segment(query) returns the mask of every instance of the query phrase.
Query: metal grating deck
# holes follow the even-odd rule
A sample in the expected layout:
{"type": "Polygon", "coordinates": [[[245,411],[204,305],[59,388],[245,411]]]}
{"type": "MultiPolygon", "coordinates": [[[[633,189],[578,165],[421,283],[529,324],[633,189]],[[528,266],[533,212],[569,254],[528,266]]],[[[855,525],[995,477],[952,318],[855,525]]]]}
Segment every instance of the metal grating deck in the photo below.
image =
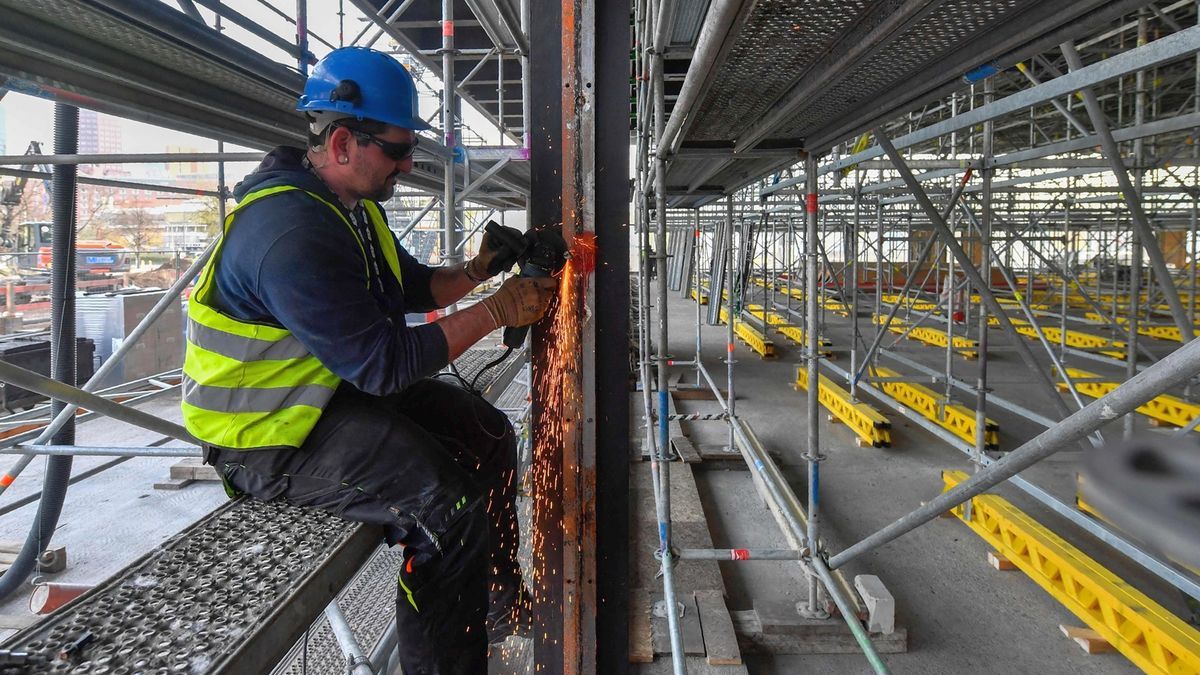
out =
{"type": "MultiPolygon", "coordinates": [[[[400,548],[382,546],[338,598],[338,602],[361,648],[368,654],[383,636],[396,613],[396,574],[402,562],[402,553],[400,548]]],[[[328,622],[323,615],[295,645],[281,663],[272,671],[272,675],[317,675],[341,673],[345,670],[346,658],[334,637],[328,622]]]]}
{"type": "Polygon", "coordinates": [[[16,634],[3,644],[3,649],[29,652],[28,664],[4,672],[116,675],[138,673],[260,673],[269,671],[292,644],[380,542],[379,530],[354,524],[324,513],[291,507],[281,502],[264,503],[240,498],[224,506],[38,624],[16,634]],[[88,635],[93,639],[74,656],[63,660],[59,655],[65,646],[88,635]]]}

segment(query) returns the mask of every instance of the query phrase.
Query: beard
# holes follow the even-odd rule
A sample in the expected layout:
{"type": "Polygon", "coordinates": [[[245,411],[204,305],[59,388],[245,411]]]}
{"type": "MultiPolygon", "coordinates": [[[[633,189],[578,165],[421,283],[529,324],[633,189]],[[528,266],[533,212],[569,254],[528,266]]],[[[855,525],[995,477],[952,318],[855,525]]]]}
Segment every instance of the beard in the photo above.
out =
{"type": "Polygon", "coordinates": [[[371,200],[382,203],[391,199],[395,191],[395,179],[398,174],[391,174],[372,192],[366,196],[371,200]]]}

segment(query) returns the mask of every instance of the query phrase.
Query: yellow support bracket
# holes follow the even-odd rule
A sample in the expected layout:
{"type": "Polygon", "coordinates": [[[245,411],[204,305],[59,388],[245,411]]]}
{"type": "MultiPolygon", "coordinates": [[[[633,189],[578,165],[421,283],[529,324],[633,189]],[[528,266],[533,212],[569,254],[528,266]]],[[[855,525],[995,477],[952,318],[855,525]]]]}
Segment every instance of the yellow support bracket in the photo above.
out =
{"type": "MultiPolygon", "coordinates": [[[[971,519],[967,521],[963,505],[956,507],[951,512],[964,522],[986,542],[1013,563],[1066,608],[1099,634],[1136,666],[1146,672],[1167,675],[1200,674],[1200,632],[1186,623],[1001,497],[989,493],[972,498],[971,519]]],[[[946,470],[942,474],[946,491],[968,478],[966,472],[946,470]]]]}
{"type": "MultiPolygon", "coordinates": [[[[734,333],[751,349],[765,359],[776,358],[774,343],[759,330],[745,321],[739,319],[734,321],[734,333]]],[[[728,311],[723,305],[720,309],[720,321],[725,324],[728,320],[728,311]]]]}
{"type": "MultiPolygon", "coordinates": [[[[1163,394],[1152,399],[1135,410],[1154,421],[1178,427],[1184,427],[1200,414],[1200,404],[1192,403],[1173,395],[1163,394]]],[[[1103,397],[1118,387],[1120,383],[1103,381],[1101,376],[1090,372],[1074,368],[1067,368],[1066,371],[1080,393],[1095,398],[1103,397]]],[[[1066,383],[1062,382],[1057,385],[1061,392],[1068,390],[1066,383]]]]}
{"type": "MultiPolygon", "coordinates": [[[[856,434],[860,447],[890,447],[890,421],[869,404],[852,400],[848,391],[836,384],[824,375],[819,375],[819,387],[818,400],[833,416],[847,425],[856,434]]],[[[807,371],[797,367],[795,389],[807,392],[807,371]]]]}
{"type": "Polygon", "coordinates": [[[691,296],[694,300],[698,301],[700,305],[707,305],[708,301],[708,297],[707,293],[699,293],[694,287],[691,292],[691,296]]]}
{"type": "MultiPolygon", "coordinates": [[[[975,444],[975,411],[958,404],[946,403],[943,398],[923,385],[898,381],[878,381],[873,383],[893,398],[946,429],[969,444],[975,444]]],[[[988,418],[985,422],[984,440],[986,449],[993,450],[999,449],[998,425],[988,418]]],[[[875,367],[873,375],[880,378],[901,378],[899,373],[884,367],[875,367]]]]}

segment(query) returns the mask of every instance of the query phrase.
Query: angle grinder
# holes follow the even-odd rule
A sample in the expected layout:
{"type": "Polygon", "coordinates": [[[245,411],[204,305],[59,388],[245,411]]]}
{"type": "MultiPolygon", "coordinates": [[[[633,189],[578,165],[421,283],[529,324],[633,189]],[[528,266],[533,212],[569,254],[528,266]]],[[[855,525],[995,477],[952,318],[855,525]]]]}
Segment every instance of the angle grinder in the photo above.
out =
{"type": "MultiPolygon", "coordinates": [[[[567,244],[557,228],[551,227],[529,231],[519,238],[494,223],[489,223],[485,229],[499,239],[503,245],[518,253],[517,261],[520,266],[520,275],[533,278],[553,276],[562,270],[569,256],[567,244]]],[[[513,349],[523,346],[529,331],[529,326],[505,328],[503,332],[503,345],[513,349]]]]}

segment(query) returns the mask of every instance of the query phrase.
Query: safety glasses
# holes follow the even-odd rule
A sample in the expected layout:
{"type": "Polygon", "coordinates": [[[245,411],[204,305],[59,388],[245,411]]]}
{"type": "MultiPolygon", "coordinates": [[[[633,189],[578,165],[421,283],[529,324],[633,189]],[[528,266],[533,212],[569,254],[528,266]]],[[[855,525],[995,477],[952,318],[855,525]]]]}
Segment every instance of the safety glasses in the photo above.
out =
{"type": "Polygon", "coordinates": [[[360,143],[370,142],[378,146],[385,155],[390,159],[397,162],[405,160],[412,156],[419,143],[419,137],[414,134],[411,142],[394,142],[386,141],[366,132],[339,125],[351,132],[360,143]]]}

